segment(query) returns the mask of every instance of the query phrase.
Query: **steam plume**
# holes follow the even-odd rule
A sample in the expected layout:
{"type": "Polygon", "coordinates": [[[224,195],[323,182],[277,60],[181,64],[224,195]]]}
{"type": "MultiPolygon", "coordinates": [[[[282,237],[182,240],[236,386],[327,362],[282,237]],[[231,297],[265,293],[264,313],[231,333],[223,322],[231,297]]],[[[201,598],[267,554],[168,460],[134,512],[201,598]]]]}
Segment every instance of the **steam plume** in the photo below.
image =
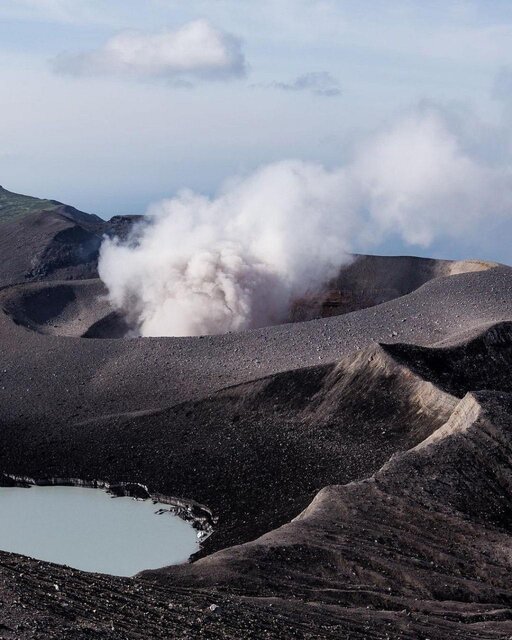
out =
{"type": "Polygon", "coordinates": [[[136,320],[142,335],[195,335],[233,331],[279,322],[285,319],[291,299],[321,286],[327,277],[334,276],[341,262],[348,259],[347,229],[351,226],[350,207],[345,208],[349,213],[344,220],[340,205],[340,185],[344,176],[339,172],[329,172],[321,167],[297,162],[283,162],[265,167],[246,179],[233,182],[214,200],[186,191],[153,207],[149,210],[149,223],[138,230],[130,243],[122,244],[115,240],[105,240],[101,251],[100,274],[109,289],[111,300],[116,307],[128,310],[136,320]]]}
{"type": "Polygon", "coordinates": [[[427,246],[439,235],[458,237],[478,228],[479,222],[490,215],[509,215],[512,207],[512,173],[506,168],[488,167],[469,154],[438,111],[426,110],[411,114],[362,144],[348,165],[331,171],[317,165],[292,160],[268,165],[248,177],[230,181],[213,200],[187,190],[150,208],[146,220],[126,243],[106,238],[101,249],[99,269],[113,305],[126,313],[143,336],[207,334],[241,330],[285,321],[292,300],[319,289],[348,261],[354,241],[376,244],[390,233],[398,234],[408,243],[427,246]]]}

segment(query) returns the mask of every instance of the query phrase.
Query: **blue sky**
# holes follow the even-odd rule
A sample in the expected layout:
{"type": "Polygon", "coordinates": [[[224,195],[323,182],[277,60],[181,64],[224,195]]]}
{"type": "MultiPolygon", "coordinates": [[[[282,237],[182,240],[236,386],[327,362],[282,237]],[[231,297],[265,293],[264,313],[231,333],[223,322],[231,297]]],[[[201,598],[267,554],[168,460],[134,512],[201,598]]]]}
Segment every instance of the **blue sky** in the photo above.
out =
{"type": "MultiPolygon", "coordinates": [[[[331,168],[347,163],[360,143],[389,122],[422,104],[436,105],[457,128],[460,143],[486,163],[509,167],[509,129],[512,85],[507,74],[512,61],[512,3],[507,0],[458,1],[370,0],[187,0],[2,0],[0,7],[0,173],[2,185],[14,191],[55,198],[104,216],[144,212],[150,203],[172,195],[185,186],[212,195],[229,176],[250,172],[261,165],[285,159],[297,159],[331,168]],[[206,58],[200,62],[182,61],[155,59],[154,48],[161,45],[152,36],[161,32],[173,43],[200,20],[202,38],[227,58],[215,66],[206,58]],[[126,56],[128,48],[151,48],[143,63],[126,56]],[[121,63],[112,53],[122,47],[121,63]],[[135,44],[125,33],[137,31],[135,44]]],[[[440,236],[430,247],[412,247],[388,233],[379,250],[450,255],[471,253],[511,261],[507,238],[511,223],[503,218],[488,221],[494,238],[467,239],[458,246],[440,236]]]]}

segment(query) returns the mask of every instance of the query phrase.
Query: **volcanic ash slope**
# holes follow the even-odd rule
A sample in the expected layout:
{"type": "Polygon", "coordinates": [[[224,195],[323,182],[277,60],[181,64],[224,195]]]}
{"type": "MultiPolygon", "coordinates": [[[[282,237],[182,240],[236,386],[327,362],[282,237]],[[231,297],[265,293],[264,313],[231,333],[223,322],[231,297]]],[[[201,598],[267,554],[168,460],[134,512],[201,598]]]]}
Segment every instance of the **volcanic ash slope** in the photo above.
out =
{"type": "Polygon", "coordinates": [[[111,310],[96,272],[97,246],[105,225],[51,201],[22,200],[1,192],[9,206],[2,239],[10,257],[3,265],[0,299],[0,473],[42,479],[60,478],[140,482],[154,492],[197,501],[210,509],[217,523],[193,563],[144,573],[133,580],[93,575],[0,552],[0,635],[9,638],[308,638],[508,638],[512,636],[511,541],[511,459],[512,269],[475,261],[456,263],[405,258],[359,257],[341,274],[324,312],[341,314],[235,334],[193,338],[120,339],[130,328],[111,310]],[[17,257],[8,239],[24,227],[37,246],[35,271],[28,252],[17,257]],[[86,232],[88,252],[80,252],[82,231],[86,232]]]}
{"type": "Polygon", "coordinates": [[[512,388],[509,372],[512,361],[512,323],[500,321],[461,340],[430,347],[401,343],[375,345],[335,363],[286,372],[221,390],[202,400],[181,403],[167,410],[79,423],[70,435],[56,429],[48,446],[25,439],[4,438],[2,468],[37,475],[38,468],[84,475],[108,471],[120,477],[139,468],[140,478],[164,490],[179,487],[179,494],[203,499],[221,519],[205,549],[224,548],[190,564],[143,573],[136,581],[83,575],[79,572],[2,555],[7,622],[26,619],[16,608],[17,599],[30,609],[33,621],[54,634],[77,631],[77,637],[139,638],[141,619],[154,637],[194,637],[201,632],[208,637],[329,638],[508,638],[512,633],[510,574],[512,551],[510,528],[512,509],[512,388]],[[61,583],[58,597],[37,587],[40,580],[61,583]],[[132,469],[130,455],[143,448],[132,469]],[[229,546],[238,537],[248,542],[229,546]],[[41,610],[52,605],[50,618],[41,610]],[[264,535],[250,541],[259,528],[264,535]]]}

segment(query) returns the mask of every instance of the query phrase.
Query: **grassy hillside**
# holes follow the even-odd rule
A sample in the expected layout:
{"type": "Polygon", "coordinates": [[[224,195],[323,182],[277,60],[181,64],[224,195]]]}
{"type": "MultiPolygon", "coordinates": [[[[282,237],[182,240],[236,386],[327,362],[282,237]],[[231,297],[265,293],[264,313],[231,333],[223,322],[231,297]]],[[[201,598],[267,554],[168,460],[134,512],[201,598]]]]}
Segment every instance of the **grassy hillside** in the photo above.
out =
{"type": "Polygon", "coordinates": [[[22,216],[40,211],[47,211],[56,209],[62,205],[56,201],[32,197],[14,193],[0,187],[0,223],[8,221],[22,216]]]}
{"type": "Polygon", "coordinates": [[[104,220],[93,214],[85,213],[73,207],[54,200],[44,199],[28,196],[11,192],[0,186],[0,224],[22,218],[23,216],[36,213],[57,211],[61,214],[77,223],[88,230],[95,232],[103,230],[104,220]]]}

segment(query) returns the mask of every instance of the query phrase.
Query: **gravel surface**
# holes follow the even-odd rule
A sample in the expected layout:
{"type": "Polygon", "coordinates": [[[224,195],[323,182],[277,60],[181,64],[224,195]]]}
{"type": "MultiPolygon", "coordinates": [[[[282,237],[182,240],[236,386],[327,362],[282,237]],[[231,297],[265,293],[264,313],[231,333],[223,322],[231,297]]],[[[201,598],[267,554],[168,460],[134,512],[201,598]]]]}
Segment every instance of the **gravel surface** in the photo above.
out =
{"type": "MultiPolygon", "coordinates": [[[[512,634],[510,575],[512,503],[512,409],[510,373],[512,358],[512,269],[500,267],[432,279],[407,295],[346,315],[228,335],[199,338],[93,339],[54,335],[44,318],[36,322],[28,299],[46,284],[2,291],[0,299],[0,473],[45,478],[56,477],[141,482],[154,491],[195,500],[208,506],[219,521],[195,562],[126,579],[96,576],[0,552],[0,638],[424,638],[509,638],[512,634]]],[[[73,302],[60,317],[66,326],[84,327],[97,316],[82,319],[81,302],[99,286],[93,281],[71,286],[73,302]]]]}

